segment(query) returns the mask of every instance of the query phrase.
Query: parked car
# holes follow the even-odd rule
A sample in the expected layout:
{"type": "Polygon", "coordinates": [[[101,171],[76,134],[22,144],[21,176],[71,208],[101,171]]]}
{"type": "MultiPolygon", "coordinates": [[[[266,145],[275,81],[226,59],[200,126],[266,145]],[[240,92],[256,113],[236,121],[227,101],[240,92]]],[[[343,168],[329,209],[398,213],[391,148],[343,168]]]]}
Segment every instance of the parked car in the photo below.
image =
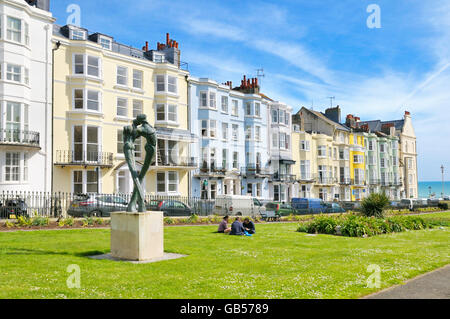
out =
{"type": "Polygon", "coordinates": [[[28,207],[24,200],[20,198],[15,198],[17,199],[8,199],[3,201],[5,202],[0,202],[0,218],[10,219],[11,218],[16,218],[20,216],[28,217],[28,207]]]}
{"type": "Polygon", "coordinates": [[[295,213],[295,212],[290,204],[285,203],[271,202],[270,202],[265,204],[266,211],[273,211],[275,212],[277,216],[288,216],[295,213]]]}
{"type": "Polygon", "coordinates": [[[412,199],[401,199],[401,200],[398,206],[399,208],[413,210],[414,208],[414,200],[412,199]]]}
{"type": "Polygon", "coordinates": [[[361,202],[341,202],[341,207],[347,211],[356,211],[361,209],[361,202]]]}
{"type": "Polygon", "coordinates": [[[215,208],[215,213],[221,215],[251,216],[253,217],[262,215],[261,212],[265,212],[267,210],[262,203],[256,198],[250,196],[234,195],[219,195],[216,197],[215,208]]]}
{"type": "Polygon", "coordinates": [[[443,200],[447,200],[446,201],[450,200],[450,195],[444,195],[443,198],[443,200]]]}
{"type": "Polygon", "coordinates": [[[110,213],[116,211],[126,211],[128,203],[125,199],[120,196],[114,195],[105,195],[89,194],[87,195],[82,195],[78,196],[72,200],[67,212],[70,216],[74,217],[95,216],[102,217],[106,217],[110,216],[110,213]]]}
{"type": "Polygon", "coordinates": [[[296,212],[298,214],[308,214],[331,213],[340,213],[345,212],[345,209],[341,207],[338,203],[327,203],[320,199],[310,198],[292,198],[292,207],[296,212]]]}
{"type": "Polygon", "coordinates": [[[184,203],[180,201],[174,200],[152,200],[146,204],[147,209],[151,211],[162,211],[164,214],[164,216],[189,216],[193,214],[192,210],[189,206],[184,203]]]}

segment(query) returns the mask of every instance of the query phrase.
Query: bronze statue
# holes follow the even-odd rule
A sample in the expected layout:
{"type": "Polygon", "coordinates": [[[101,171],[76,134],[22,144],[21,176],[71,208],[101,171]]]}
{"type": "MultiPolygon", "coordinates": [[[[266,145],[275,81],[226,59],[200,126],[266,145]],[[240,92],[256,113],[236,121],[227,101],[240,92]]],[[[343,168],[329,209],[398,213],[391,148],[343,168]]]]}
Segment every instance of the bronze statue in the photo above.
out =
{"type": "Polygon", "coordinates": [[[127,208],[127,212],[145,212],[146,210],[142,183],[149,168],[155,154],[156,144],[156,130],[148,123],[146,115],[140,113],[133,122],[132,126],[125,126],[123,132],[125,158],[131,174],[134,185],[133,193],[127,208]],[[143,136],[146,140],[145,150],[146,154],[142,168],[138,175],[136,167],[134,150],[135,152],[135,140],[143,136]]]}

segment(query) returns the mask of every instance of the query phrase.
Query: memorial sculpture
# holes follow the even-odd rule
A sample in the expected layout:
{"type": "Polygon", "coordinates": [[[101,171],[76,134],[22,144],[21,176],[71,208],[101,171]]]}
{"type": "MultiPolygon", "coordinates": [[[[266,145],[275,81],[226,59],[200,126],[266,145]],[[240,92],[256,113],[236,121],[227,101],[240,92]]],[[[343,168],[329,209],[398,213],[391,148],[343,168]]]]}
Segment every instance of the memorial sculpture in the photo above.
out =
{"type": "Polygon", "coordinates": [[[123,131],[124,151],[126,162],[127,162],[134,186],[133,192],[127,208],[127,212],[145,212],[146,210],[144,194],[145,195],[142,185],[142,183],[149,168],[155,154],[156,146],[156,130],[148,123],[146,115],[141,114],[136,117],[131,126],[126,126],[123,131]],[[146,142],[145,147],[146,155],[140,172],[137,170],[135,158],[135,140],[141,137],[145,138],[146,142]]]}

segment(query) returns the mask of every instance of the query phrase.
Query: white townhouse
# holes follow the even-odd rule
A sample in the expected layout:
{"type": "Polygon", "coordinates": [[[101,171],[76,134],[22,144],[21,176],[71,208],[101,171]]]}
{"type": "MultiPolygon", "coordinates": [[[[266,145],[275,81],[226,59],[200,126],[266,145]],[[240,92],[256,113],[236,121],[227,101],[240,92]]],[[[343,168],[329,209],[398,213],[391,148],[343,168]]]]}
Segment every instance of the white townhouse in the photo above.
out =
{"type": "Polygon", "coordinates": [[[0,0],[0,151],[0,192],[9,191],[51,191],[52,141],[51,135],[52,115],[52,26],[55,21],[49,11],[49,0],[0,0]]]}

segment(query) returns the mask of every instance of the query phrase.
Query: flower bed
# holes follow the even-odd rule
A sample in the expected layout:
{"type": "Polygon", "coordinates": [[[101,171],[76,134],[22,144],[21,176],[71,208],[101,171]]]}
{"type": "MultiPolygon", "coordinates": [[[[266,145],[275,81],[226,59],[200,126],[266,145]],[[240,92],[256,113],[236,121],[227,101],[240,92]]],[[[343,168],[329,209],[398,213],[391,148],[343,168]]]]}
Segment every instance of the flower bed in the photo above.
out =
{"type": "Polygon", "coordinates": [[[448,226],[448,222],[444,222],[439,220],[428,220],[418,216],[396,216],[384,218],[366,217],[352,214],[347,215],[333,216],[324,216],[320,215],[316,217],[311,221],[303,223],[300,225],[297,231],[302,232],[319,234],[326,234],[339,235],[351,237],[366,237],[397,232],[401,232],[409,230],[416,230],[432,228],[438,225],[443,225],[448,226]]]}

